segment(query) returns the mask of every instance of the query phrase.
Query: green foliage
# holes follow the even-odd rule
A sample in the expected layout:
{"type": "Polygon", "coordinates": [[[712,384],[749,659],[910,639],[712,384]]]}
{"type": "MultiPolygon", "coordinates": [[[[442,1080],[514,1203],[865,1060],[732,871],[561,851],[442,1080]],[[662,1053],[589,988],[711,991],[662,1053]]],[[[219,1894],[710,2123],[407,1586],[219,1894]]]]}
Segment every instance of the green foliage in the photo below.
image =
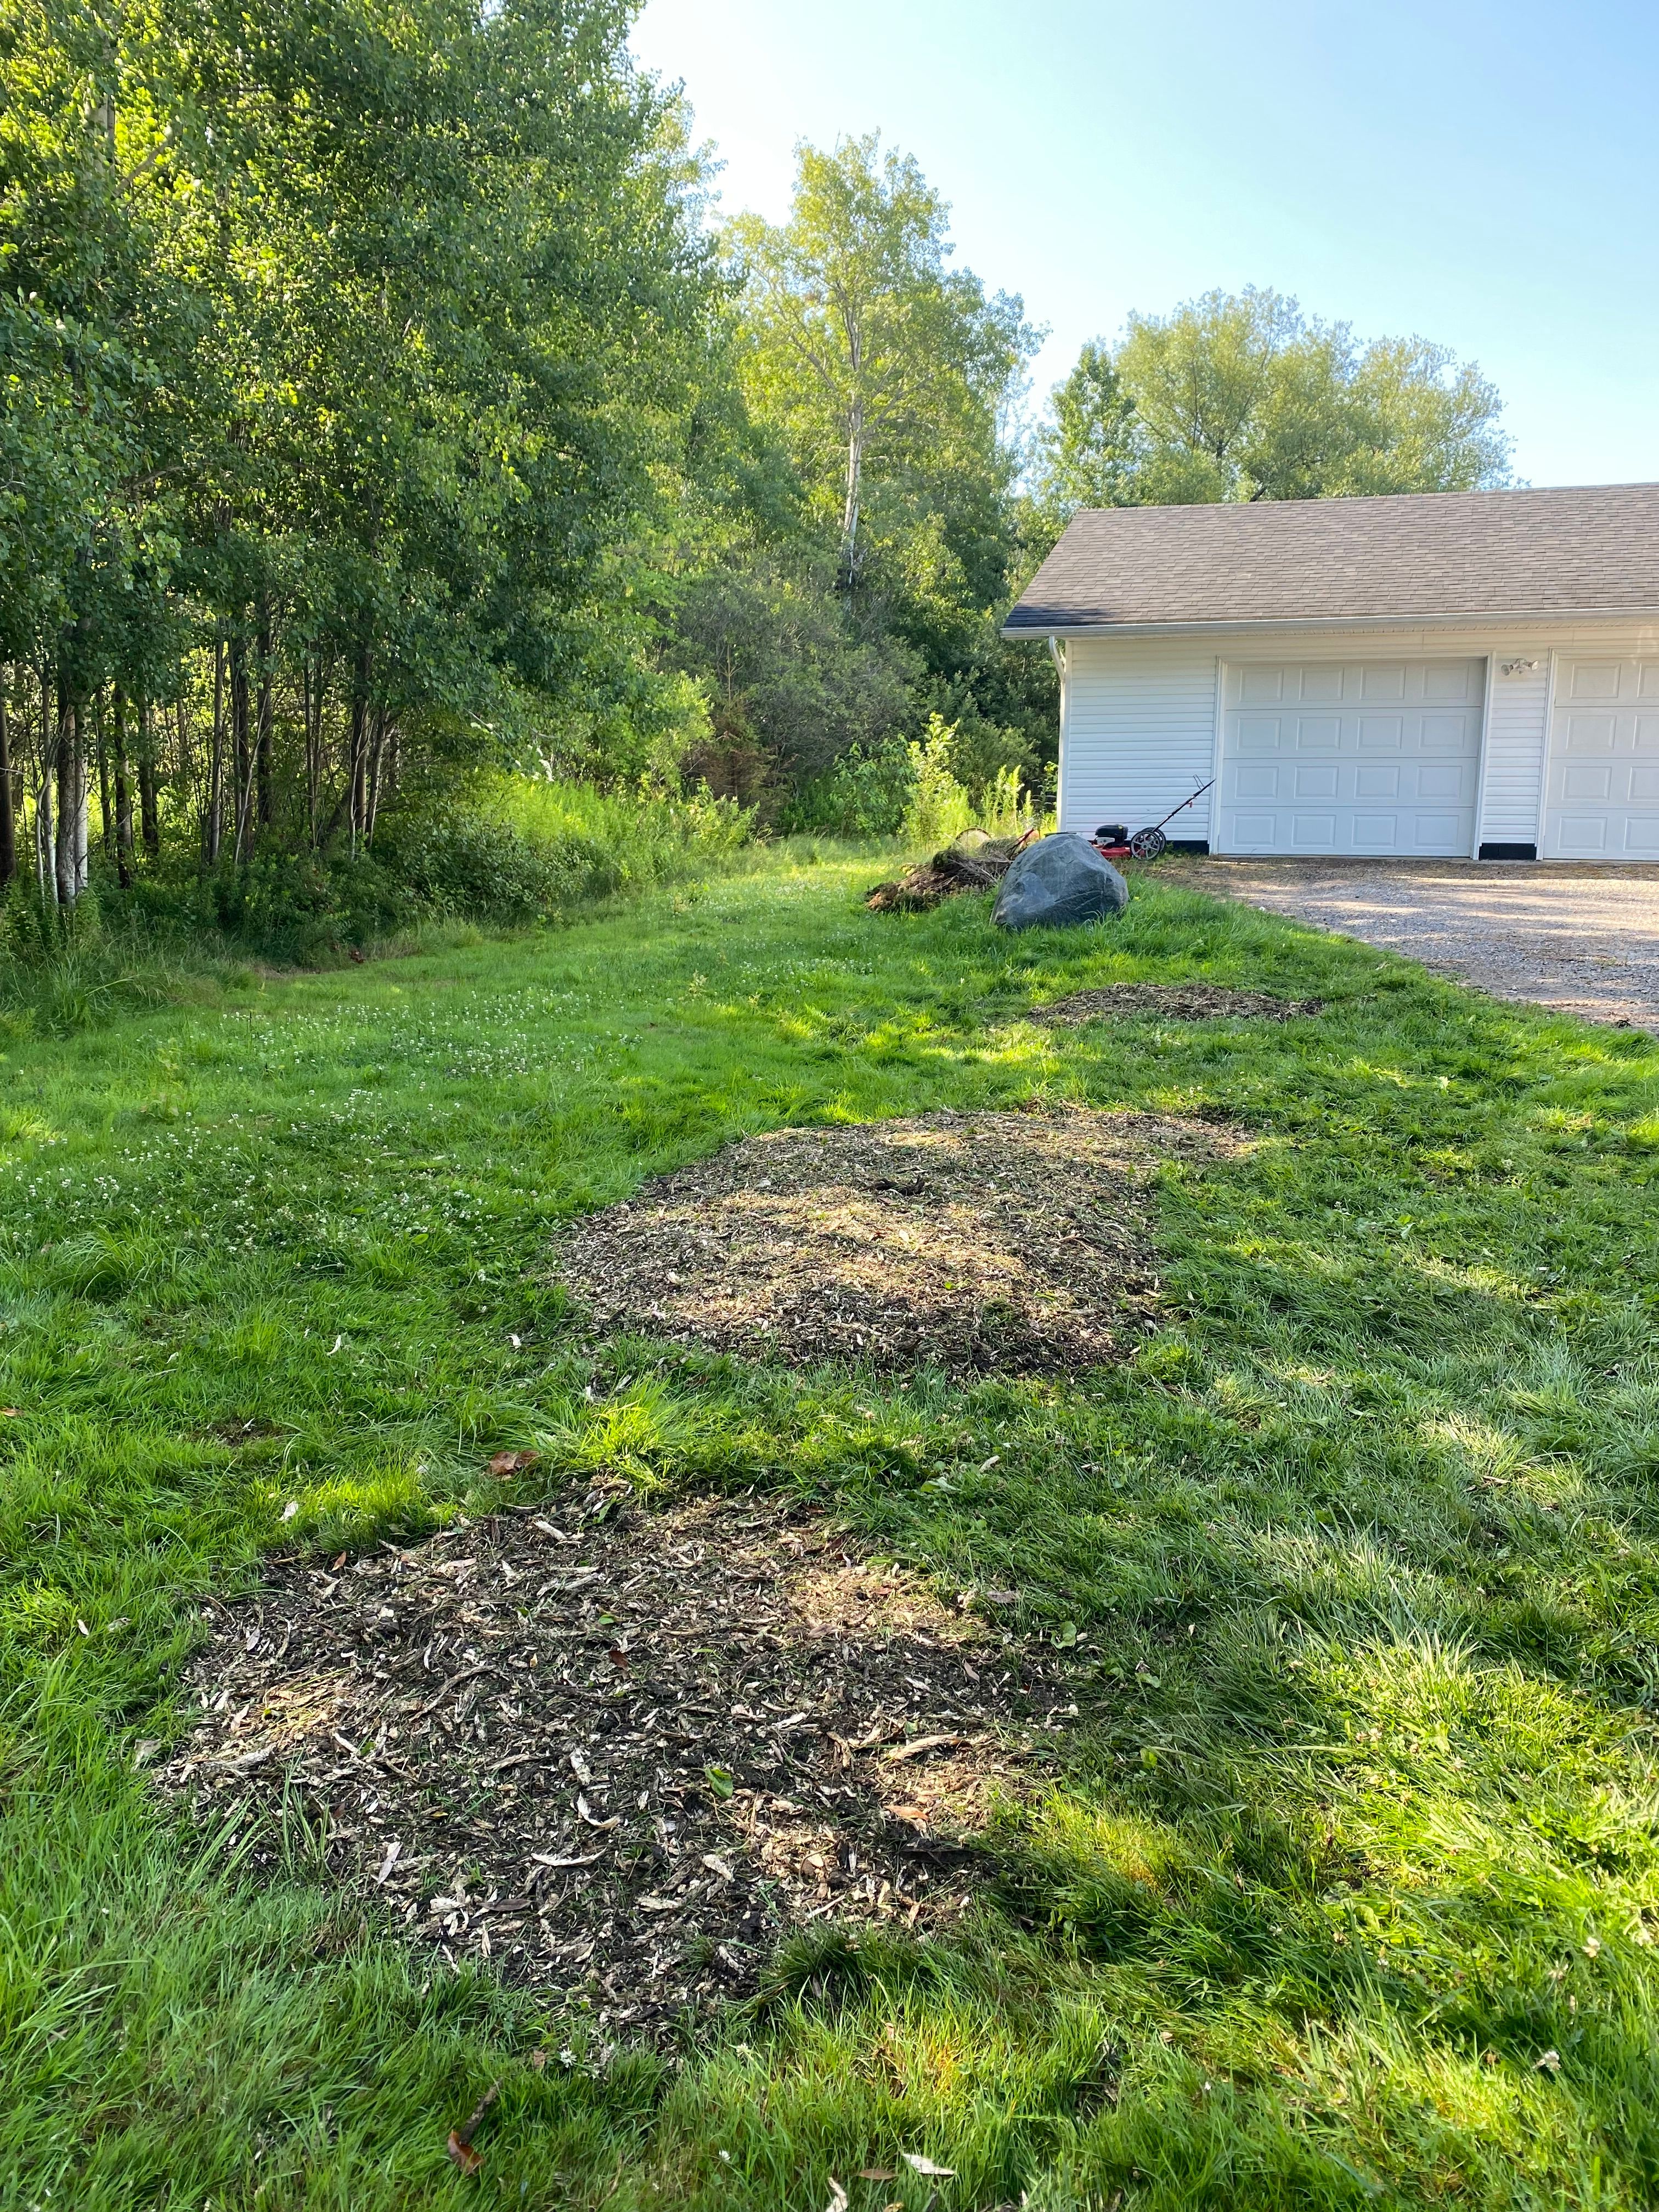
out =
{"type": "Polygon", "coordinates": [[[0,1103],[0,2166],[18,2203],[335,2203],[369,2212],[458,2197],[445,2135],[499,2076],[481,2185],[502,2200],[823,2212],[831,2178],[920,2211],[933,2182],[855,2183],[916,2150],[957,2171],[951,2202],[1259,2211],[1455,2203],[1641,2212],[1659,2186],[1652,1643],[1658,1581],[1655,1043],[1461,991],[1389,956],[1143,875],[1112,932],[1000,936],[979,899],[897,920],[860,911],[870,864],[826,855],[655,897],[580,927],[281,981],[249,974],[60,1046],[8,1043],[0,1103]],[[137,1747],[184,1729],[176,1674],[206,1601],[254,1589],[286,1498],[333,1553],[493,1504],[489,1452],[536,1438],[550,1486],[588,1463],[635,1407],[653,1492],[781,1481],[941,1589],[1016,1591],[995,1617],[1070,1651],[1080,1716],[1054,1735],[1056,1778],[994,1836],[985,1895],[951,1937],[807,1936],[781,1957],[766,2001],[709,2023],[667,2063],[631,2056],[476,1971],[455,1976],[322,1879],[296,1820],[283,1879],[252,1879],[231,1834],[182,1831],[145,1786],[137,1747]],[[1250,1139],[1237,1158],[1168,1161],[1154,1191],[1165,1322],[1122,1367],[1029,1383],[779,1370],[592,1336],[558,1307],[546,1257],[553,1225],[752,1129],[1042,1098],[1227,1119],[1250,1139]],[[1029,1009],[1079,987],[1197,979],[1323,998],[1316,1020],[1040,1027],[1029,1009]]]}
{"type": "Polygon", "coordinates": [[[915,787],[914,748],[899,739],[870,750],[854,745],[836,761],[831,769],[797,795],[782,817],[787,830],[819,830],[847,837],[887,837],[898,836],[915,787]]]}
{"type": "Polygon", "coordinates": [[[1055,397],[1042,473],[1042,498],[1059,519],[1079,507],[1481,489],[1507,480],[1508,442],[1498,427],[1498,396],[1476,368],[1427,341],[1382,339],[1359,348],[1347,325],[1306,319],[1295,301],[1253,287],[1235,296],[1214,291],[1164,316],[1132,315],[1116,348],[1091,343],[1055,397]]]}
{"type": "Polygon", "coordinates": [[[933,851],[951,842],[973,823],[973,808],[968,793],[951,772],[951,756],[956,732],[934,714],[923,739],[910,745],[911,787],[900,832],[909,848],[933,851]]]}

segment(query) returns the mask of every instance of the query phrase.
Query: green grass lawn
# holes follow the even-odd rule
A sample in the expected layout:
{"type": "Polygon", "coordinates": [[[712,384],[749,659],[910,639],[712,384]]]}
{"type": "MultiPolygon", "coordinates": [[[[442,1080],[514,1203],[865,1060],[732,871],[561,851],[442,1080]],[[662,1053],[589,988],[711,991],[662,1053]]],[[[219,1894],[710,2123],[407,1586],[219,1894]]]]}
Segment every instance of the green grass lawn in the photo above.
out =
{"type": "Polygon", "coordinates": [[[0,2207],[658,2205],[823,2209],[834,2176],[867,2208],[1299,2206],[1650,2207],[1659,2197],[1659,1534],[1655,1206],[1659,1050],[1650,1039],[1483,1000],[1383,955],[1149,881],[1109,930],[1002,939],[977,900],[921,917],[869,917],[855,896],[877,872],[842,860],[719,882],[565,931],[210,994],[0,1060],[0,2207]],[[598,2052],[523,1997],[405,1949],[295,1861],[286,1886],[255,1886],[239,1838],[189,1832],[134,1770],[136,1746],[179,1728],[173,1687],[207,1596],[248,1589],[276,1544],[357,1545],[502,1494],[482,1473],[492,1449],[537,1443],[544,1459],[514,1495],[584,1468],[622,1469],[653,1497],[714,1485],[793,1485],[949,1589],[1016,1587],[1020,1626],[1075,1650],[1094,1713],[1050,1797],[1004,1834],[999,1881],[954,1942],[797,1943],[767,1998],[677,2060],[598,2052]],[[552,1224],[751,1129],[1041,1098],[1228,1115],[1260,1138],[1241,1159],[1162,1168],[1157,1193],[1171,1317],[1130,1368],[1026,1384],[787,1373],[630,1342],[584,1357],[546,1256],[552,1224]],[[1315,1021],[1037,1029],[1023,1010],[1055,992],[1119,979],[1203,977],[1327,999],[1315,1021]],[[499,2075],[474,2179],[447,2165],[445,2135],[499,2075]],[[908,2149],[956,2171],[933,2182],[902,2163],[908,2149]]]}

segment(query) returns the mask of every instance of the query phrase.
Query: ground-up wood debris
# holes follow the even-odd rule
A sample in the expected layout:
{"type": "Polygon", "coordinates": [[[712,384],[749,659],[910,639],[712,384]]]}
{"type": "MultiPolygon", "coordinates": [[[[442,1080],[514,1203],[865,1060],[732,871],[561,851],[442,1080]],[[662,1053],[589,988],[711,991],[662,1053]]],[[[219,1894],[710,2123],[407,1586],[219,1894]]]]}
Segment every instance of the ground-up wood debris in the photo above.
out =
{"type": "Polygon", "coordinates": [[[783,1130],[745,1139],[641,1189],[636,1198],[574,1223],[561,1240],[559,1271],[601,1324],[801,1364],[834,1358],[893,1370],[930,1360],[956,1373],[1066,1371],[1121,1359],[1157,1322],[1158,1296],[1147,1197],[1153,1167],[1170,1154],[1214,1157],[1239,1148],[1227,1131],[1160,1117],[1071,1109],[1054,1111],[951,1113],[848,1126],[783,1130]]]}
{"type": "Polygon", "coordinates": [[[1316,999],[1288,1000],[1261,992],[1204,984],[1170,986],[1132,982],[1078,992],[1032,1009],[1028,1018],[1035,1023],[1075,1026],[1088,1022],[1152,1015],[1182,1021],[1243,1018],[1281,1021],[1316,1015],[1323,1011],[1323,1001],[1316,999]]]}
{"type": "Polygon", "coordinates": [[[189,1677],[203,1716],[161,1784],[244,1832],[255,1814],[306,1819],[343,1886],[385,1906],[447,1961],[486,1958],[508,1977],[562,1995],[611,2036],[661,2037],[677,2020],[756,1989],[783,1934],[820,1920],[928,1929],[950,1922],[969,1899],[985,1851],[976,1839],[998,1798],[1016,1802],[1045,1772],[1077,1707],[1060,1655],[1026,1649],[999,1621],[1012,1593],[944,1603],[917,1575],[874,1560],[815,1510],[761,1498],[696,1501],[651,1515],[611,1488],[466,1522],[408,1547],[386,1544],[356,1560],[276,1562],[271,1584],[257,1601],[209,1611],[213,1630],[189,1677]]]}
{"type": "Polygon", "coordinates": [[[902,878],[876,885],[866,896],[865,904],[873,912],[925,912],[952,896],[992,888],[1001,880],[1024,839],[993,839],[972,831],[963,839],[908,869],[902,878]]]}

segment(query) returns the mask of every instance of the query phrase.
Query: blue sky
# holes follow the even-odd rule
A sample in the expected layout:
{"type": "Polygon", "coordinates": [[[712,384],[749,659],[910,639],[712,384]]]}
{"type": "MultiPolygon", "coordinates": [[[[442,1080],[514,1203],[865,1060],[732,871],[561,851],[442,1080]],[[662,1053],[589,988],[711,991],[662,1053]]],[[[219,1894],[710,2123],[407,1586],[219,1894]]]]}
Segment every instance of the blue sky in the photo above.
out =
{"type": "Polygon", "coordinates": [[[1659,6],[1595,0],[1576,6],[1290,0],[1054,0],[1017,9],[976,0],[647,0],[632,45],[647,67],[685,83],[697,128],[724,158],[723,204],[780,218],[787,208],[793,143],[875,129],[911,154],[951,202],[959,258],[992,287],[1018,291],[1053,334],[1037,366],[1038,395],[1063,375],[1084,340],[1215,285],[1270,284],[1365,336],[1422,333],[1478,362],[1504,393],[1517,475],[1537,484],[1659,478],[1659,6]]]}

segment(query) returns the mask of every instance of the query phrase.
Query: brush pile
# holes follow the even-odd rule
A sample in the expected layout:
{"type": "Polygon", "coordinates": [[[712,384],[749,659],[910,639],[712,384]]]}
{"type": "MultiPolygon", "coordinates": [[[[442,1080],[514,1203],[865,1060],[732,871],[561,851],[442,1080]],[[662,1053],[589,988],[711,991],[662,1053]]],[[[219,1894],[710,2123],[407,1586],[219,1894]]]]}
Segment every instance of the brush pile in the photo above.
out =
{"type": "Polygon", "coordinates": [[[1000,883],[1025,839],[990,837],[981,831],[971,830],[930,859],[910,868],[901,878],[877,885],[866,896],[865,905],[874,912],[911,912],[929,910],[946,899],[963,893],[989,889],[1000,883]]]}
{"type": "Polygon", "coordinates": [[[474,1959],[581,2009],[605,2034],[664,2040],[674,2022],[757,1988],[783,1935],[821,1921],[928,1930],[960,1915],[989,1863],[982,1831],[999,1802],[1014,1806],[1049,1773],[1078,1691],[1059,1654],[1027,1648],[1000,1622],[1013,1591],[942,1601],[922,1577],[875,1559],[821,1514],[792,1500],[705,1499],[647,1514],[619,1486],[600,1486],[329,1564],[298,1558],[272,1563],[270,1586],[256,1600],[210,1610],[210,1636],[188,1677],[201,1718],[161,1786],[253,1838],[255,1863],[278,1875],[281,1831],[323,1851],[331,1877],[453,1966],[474,1959]]]}

